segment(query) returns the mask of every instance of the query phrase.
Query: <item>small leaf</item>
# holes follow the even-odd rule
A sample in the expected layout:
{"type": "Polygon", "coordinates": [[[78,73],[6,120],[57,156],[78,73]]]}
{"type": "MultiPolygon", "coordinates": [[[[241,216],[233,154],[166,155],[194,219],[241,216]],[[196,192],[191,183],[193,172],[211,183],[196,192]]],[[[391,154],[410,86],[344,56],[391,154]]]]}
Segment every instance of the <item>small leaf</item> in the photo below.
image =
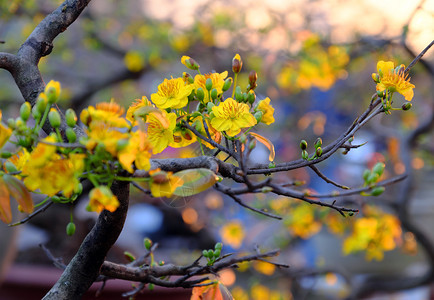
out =
{"type": "Polygon", "coordinates": [[[0,177],[0,219],[5,223],[10,223],[12,220],[12,215],[9,196],[9,192],[7,187],[3,179],[3,177],[0,177]]]}
{"type": "Polygon", "coordinates": [[[269,158],[270,161],[274,161],[275,155],[274,145],[271,142],[271,141],[264,137],[256,133],[252,132],[248,133],[257,139],[257,140],[266,146],[269,150],[270,151],[269,158]]]}
{"type": "Polygon", "coordinates": [[[3,177],[4,181],[6,184],[11,196],[15,198],[15,199],[21,207],[23,212],[30,213],[32,213],[34,208],[33,201],[32,201],[30,193],[21,181],[11,175],[5,174],[3,177]]]}
{"type": "Polygon", "coordinates": [[[218,178],[215,173],[208,169],[202,168],[196,169],[190,169],[181,171],[174,174],[176,176],[182,179],[184,183],[175,190],[173,194],[177,196],[184,197],[194,195],[206,190],[214,185],[218,180],[218,178]]]}

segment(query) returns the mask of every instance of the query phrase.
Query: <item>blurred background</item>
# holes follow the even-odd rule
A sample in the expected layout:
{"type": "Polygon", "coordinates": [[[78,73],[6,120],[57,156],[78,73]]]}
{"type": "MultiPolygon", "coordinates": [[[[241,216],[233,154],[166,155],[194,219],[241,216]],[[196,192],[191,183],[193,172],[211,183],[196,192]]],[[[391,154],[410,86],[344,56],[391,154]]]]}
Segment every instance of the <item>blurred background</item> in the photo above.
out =
{"type": "MultiPolygon", "coordinates": [[[[379,59],[407,66],[434,38],[434,0],[418,1],[328,0],[269,1],[147,0],[93,0],[77,21],[55,40],[53,52],[39,63],[44,81],[57,80],[62,84],[61,109],[74,108],[78,113],[89,105],[113,99],[127,108],[134,100],[154,93],[164,78],[179,77],[186,70],[180,61],[182,55],[190,56],[200,63],[202,73],[230,71],[232,57],[239,52],[244,62],[238,83],[245,90],[250,70],[258,73],[257,96],[261,98],[270,97],[274,108],[276,122],[270,126],[258,126],[257,131],[271,140],[276,148],[276,163],[300,158],[299,141],[304,138],[311,146],[319,136],[325,145],[335,140],[368,106],[375,89],[371,76],[379,59]]],[[[290,265],[289,270],[281,270],[268,263],[245,264],[221,274],[221,279],[236,299],[406,299],[433,299],[434,259],[434,177],[433,98],[434,52],[432,48],[410,72],[411,82],[416,86],[412,109],[406,112],[395,111],[389,116],[379,116],[356,134],[354,144],[368,143],[347,153],[341,151],[317,167],[326,175],[345,186],[358,187],[363,185],[362,172],[381,160],[387,164],[384,179],[407,172],[407,180],[387,188],[383,195],[376,197],[355,196],[338,200],[342,204],[361,209],[360,215],[344,218],[334,211],[308,205],[294,199],[276,198],[269,194],[247,195],[242,199],[250,205],[281,215],[284,221],[268,219],[250,212],[212,189],[190,198],[152,199],[132,188],[131,207],[124,231],[108,259],[124,263],[124,250],[140,256],[145,236],[160,244],[155,258],[179,264],[188,264],[198,257],[203,249],[212,249],[217,241],[224,242],[223,252],[253,252],[256,244],[262,250],[280,248],[283,252],[273,261],[290,265]]],[[[56,256],[68,263],[98,215],[85,211],[87,199],[83,197],[70,206],[55,205],[23,225],[11,228],[1,223],[0,270],[0,299],[16,299],[24,286],[35,286],[34,299],[39,299],[55,281],[58,273],[50,267],[52,262],[38,245],[43,244],[56,256]],[[77,227],[75,235],[69,238],[64,232],[72,210],[77,227]],[[41,287],[40,295],[35,291],[39,283],[41,287]]],[[[0,2],[0,51],[15,53],[40,21],[63,2],[56,0],[14,0],[0,2]]],[[[0,107],[3,113],[3,122],[18,115],[23,99],[10,74],[0,71],[0,107]]],[[[302,169],[273,175],[280,182],[297,180],[306,182],[300,188],[319,193],[332,193],[336,188],[322,180],[309,170],[302,169]]],[[[103,299],[119,299],[121,293],[130,290],[130,284],[116,287],[116,281],[109,281],[102,295],[103,299]]],[[[189,148],[164,150],[158,157],[187,157],[199,154],[195,145],[189,148]]],[[[179,293],[176,299],[190,299],[185,290],[167,291],[157,289],[146,294],[147,299],[163,299],[169,293],[179,293]]],[[[252,162],[268,162],[268,150],[258,144],[251,157],[252,162]]],[[[394,107],[400,107],[405,101],[401,95],[395,95],[394,107]]],[[[89,293],[89,300],[94,297],[96,288],[89,293]]],[[[25,218],[17,214],[15,221],[25,218]]]]}

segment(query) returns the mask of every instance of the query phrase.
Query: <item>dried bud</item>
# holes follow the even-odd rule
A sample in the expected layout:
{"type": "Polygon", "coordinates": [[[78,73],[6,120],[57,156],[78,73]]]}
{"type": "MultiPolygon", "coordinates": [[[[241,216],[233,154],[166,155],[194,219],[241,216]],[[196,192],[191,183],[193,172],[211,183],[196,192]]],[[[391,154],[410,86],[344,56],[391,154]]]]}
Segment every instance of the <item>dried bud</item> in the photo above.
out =
{"type": "Polygon", "coordinates": [[[320,147],[316,148],[316,149],[315,153],[317,157],[321,157],[322,153],[323,152],[321,147],[320,147]]]}
{"type": "Polygon", "coordinates": [[[242,62],[241,58],[239,54],[236,54],[233,59],[232,62],[232,68],[233,72],[237,74],[241,71],[242,67],[242,62]]]}
{"type": "Polygon", "coordinates": [[[321,147],[322,145],[322,139],[319,137],[318,137],[315,143],[315,148],[321,147]]]}
{"type": "Polygon", "coordinates": [[[406,111],[411,109],[412,105],[412,103],[408,102],[402,105],[402,110],[406,111]]]}
{"type": "Polygon", "coordinates": [[[183,64],[188,68],[192,70],[198,70],[200,66],[199,65],[196,61],[188,56],[182,56],[181,60],[182,64],[183,64]]]}
{"type": "Polygon", "coordinates": [[[308,145],[306,141],[304,140],[303,139],[300,143],[300,149],[302,150],[306,150],[307,149],[307,145],[308,145]]]}
{"type": "Polygon", "coordinates": [[[249,83],[251,87],[251,88],[256,85],[257,78],[258,78],[257,74],[253,69],[249,74],[249,83]]]}

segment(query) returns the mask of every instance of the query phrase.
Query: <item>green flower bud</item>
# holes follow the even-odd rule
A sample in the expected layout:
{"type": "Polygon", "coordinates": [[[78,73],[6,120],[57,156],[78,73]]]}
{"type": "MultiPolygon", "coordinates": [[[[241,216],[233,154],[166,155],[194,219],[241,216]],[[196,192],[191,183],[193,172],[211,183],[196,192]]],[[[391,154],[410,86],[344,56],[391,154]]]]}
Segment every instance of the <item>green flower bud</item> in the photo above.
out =
{"type": "Polygon", "coordinates": [[[247,138],[245,134],[243,134],[239,137],[241,138],[239,139],[242,144],[244,144],[246,142],[247,138]]]}
{"type": "Polygon", "coordinates": [[[322,153],[322,148],[320,147],[318,147],[315,152],[315,153],[317,157],[321,157],[322,153]]]}
{"type": "Polygon", "coordinates": [[[300,149],[302,150],[306,150],[307,149],[307,145],[308,145],[306,141],[304,140],[303,139],[300,143],[300,149]]]}
{"type": "Polygon", "coordinates": [[[12,153],[7,151],[3,151],[0,156],[1,158],[6,159],[10,158],[12,155],[12,153]]]}
{"type": "Polygon", "coordinates": [[[377,91],[377,94],[380,98],[384,98],[385,95],[383,91],[377,91]]]}
{"type": "Polygon", "coordinates": [[[216,258],[220,257],[221,251],[220,249],[216,249],[214,252],[214,257],[216,258]]]}
{"type": "Polygon", "coordinates": [[[197,89],[196,92],[196,97],[197,97],[199,101],[203,101],[205,93],[204,95],[204,92],[203,87],[202,89],[201,87],[197,89]]]}
{"type": "Polygon", "coordinates": [[[45,111],[47,104],[47,99],[44,93],[41,93],[38,98],[35,106],[36,106],[38,111],[42,116],[45,111]]]}
{"type": "Polygon", "coordinates": [[[221,251],[223,244],[220,242],[219,242],[215,244],[215,249],[220,249],[221,251]]]}
{"type": "Polygon", "coordinates": [[[211,258],[214,256],[214,252],[211,248],[209,251],[208,249],[208,257],[211,258]]]}
{"type": "Polygon", "coordinates": [[[235,98],[237,102],[243,102],[244,100],[243,94],[241,90],[241,87],[237,86],[235,92],[235,98]]]}
{"type": "Polygon", "coordinates": [[[250,90],[247,95],[247,101],[251,104],[253,104],[254,103],[256,99],[256,95],[254,91],[252,90],[250,90]]]}
{"type": "Polygon", "coordinates": [[[381,176],[382,175],[385,168],[385,164],[381,162],[379,162],[373,167],[372,172],[378,174],[378,176],[381,176]]]}
{"type": "Polygon", "coordinates": [[[74,235],[74,234],[76,230],[76,226],[73,222],[69,222],[67,225],[66,230],[67,235],[70,236],[74,235]]]}
{"type": "Polygon", "coordinates": [[[371,171],[367,169],[365,169],[363,173],[363,178],[366,183],[371,173],[371,171]]]}
{"type": "Polygon", "coordinates": [[[51,201],[56,203],[60,202],[60,197],[59,197],[55,195],[54,194],[51,198],[51,201]]]}
{"type": "Polygon", "coordinates": [[[80,195],[82,193],[83,189],[83,187],[81,183],[78,183],[76,186],[75,185],[73,190],[74,194],[80,195]]]}
{"type": "Polygon", "coordinates": [[[231,77],[230,77],[226,79],[222,88],[223,93],[224,92],[228,90],[231,86],[233,81],[231,77]]]}
{"type": "Polygon", "coordinates": [[[210,95],[212,100],[213,100],[217,99],[218,95],[218,93],[217,88],[216,90],[215,88],[211,90],[210,95]]]}
{"type": "Polygon", "coordinates": [[[52,108],[51,107],[50,113],[49,111],[48,117],[50,124],[53,128],[57,128],[60,127],[61,122],[61,118],[59,113],[56,109],[52,108]]]}
{"type": "Polygon", "coordinates": [[[376,187],[372,189],[371,194],[373,196],[378,196],[382,194],[385,190],[385,187],[381,186],[380,187],[376,187]]]}
{"type": "Polygon", "coordinates": [[[14,119],[13,118],[9,118],[7,121],[7,124],[9,128],[13,130],[14,129],[16,128],[16,124],[14,119]]]}
{"type": "Polygon", "coordinates": [[[408,102],[402,105],[402,110],[406,111],[411,109],[412,105],[410,102],[408,102]]]}
{"type": "Polygon", "coordinates": [[[46,86],[44,91],[47,97],[48,103],[51,104],[56,103],[59,97],[61,89],[60,83],[56,81],[52,80],[46,85],[46,86]]]}
{"type": "Polygon", "coordinates": [[[257,121],[258,124],[262,119],[263,115],[263,112],[259,110],[260,111],[257,111],[254,115],[254,116],[257,121]]]}
{"type": "Polygon", "coordinates": [[[211,78],[207,78],[205,84],[206,89],[209,91],[212,89],[213,83],[211,78]]]}
{"type": "Polygon", "coordinates": [[[32,114],[34,118],[34,119],[39,120],[41,118],[41,114],[38,110],[37,106],[35,105],[32,109],[32,114]]]}
{"type": "Polygon", "coordinates": [[[207,258],[208,258],[208,251],[207,250],[203,250],[202,253],[203,256],[207,258]]]}
{"type": "Polygon", "coordinates": [[[315,145],[315,148],[321,147],[322,145],[322,139],[319,137],[318,137],[314,145],[315,145]]]}
{"type": "Polygon", "coordinates": [[[145,238],[144,240],[144,244],[145,248],[149,251],[150,250],[152,246],[152,242],[149,238],[145,238]]]}
{"type": "Polygon", "coordinates": [[[249,149],[252,150],[256,147],[256,139],[253,139],[249,144],[249,149]]]}
{"type": "Polygon", "coordinates": [[[65,115],[67,125],[71,127],[75,127],[76,125],[77,120],[77,116],[74,110],[70,108],[66,110],[65,115]]]}
{"type": "Polygon", "coordinates": [[[136,260],[135,256],[131,253],[127,251],[124,251],[124,257],[130,262],[132,262],[136,260]]]}
{"type": "Polygon", "coordinates": [[[66,130],[66,136],[68,140],[70,143],[74,143],[75,142],[77,137],[76,134],[72,128],[68,127],[66,130]]]}
{"type": "Polygon", "coordinates": [[[380,176],[376,173],[373,172],[368,176],[367,183],[368,184],[376,183],[378,180],[380,176]]]}
{"type": "Polygon", "coordinates": [[[6,161],[4,165],[6,171],[9,173],[17,172],[18,171],[16,167],[12,162],[8,161],[6,161]]]}
{"type": "Polygon", "coordinates": [[[305,150],[303,150],[302,153],[302,157],[304,160],[308,160],[309,156],[307,151],[305,150]]]}
{"type": "Polygon", "coordinates": [[[20,117],[25,121],[27,121],[29,119],[31,111],[31,107],[30,103],[26,102],[22,104],[20,108],[20,117]]]}
{"type": "Polygon", "coordinates": [[[212,110],[212,106],[213,107],[216,105],[212,102],[208,102],[206,106],[207,106],[208,113],[209,112],[213,111],[212,110]]]}
{"type": "Polygon", "coordinates": [[[271,168],[269,169],[274,168],[276,167],[276,166],[275,162],[273,161],[274,162],[270,162],[268,166],[268,168],[271,168]]]}

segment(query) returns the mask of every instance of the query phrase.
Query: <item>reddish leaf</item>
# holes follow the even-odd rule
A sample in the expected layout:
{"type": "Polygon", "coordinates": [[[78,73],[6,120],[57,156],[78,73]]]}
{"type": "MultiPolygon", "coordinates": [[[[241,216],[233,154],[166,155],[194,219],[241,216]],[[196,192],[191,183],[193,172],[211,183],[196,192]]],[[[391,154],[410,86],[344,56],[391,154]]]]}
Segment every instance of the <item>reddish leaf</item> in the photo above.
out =
{"type": "Polygon", "coordinates": [[[7,187],[3,179],[3,177],[0,177],[0,219],[5,223],[10,223],[12,220],[12,215],[10,203],[9,192],[7,187]]]}
{"type": "Polygon", "coordinates": [[[15,198],[15,199],[21,207],[22,211],[28,213],[32,213],[34,208],[33,201],[32,201],[30,193],[22,182],[13,176],[5,174],[3,177],[4,181],[6,184],[11,196],[15,198]]]}
{"type": "Polygon", "coordinates": [[[264,137],[256,133],[252,132],[249,133],[249,134],[254,137],[260,142],[266,146],[269,150],[270,151],[269,158],[270,161],[274,161],[275,155],[274,145],[271,142],[271,141],[264,137]]]}

